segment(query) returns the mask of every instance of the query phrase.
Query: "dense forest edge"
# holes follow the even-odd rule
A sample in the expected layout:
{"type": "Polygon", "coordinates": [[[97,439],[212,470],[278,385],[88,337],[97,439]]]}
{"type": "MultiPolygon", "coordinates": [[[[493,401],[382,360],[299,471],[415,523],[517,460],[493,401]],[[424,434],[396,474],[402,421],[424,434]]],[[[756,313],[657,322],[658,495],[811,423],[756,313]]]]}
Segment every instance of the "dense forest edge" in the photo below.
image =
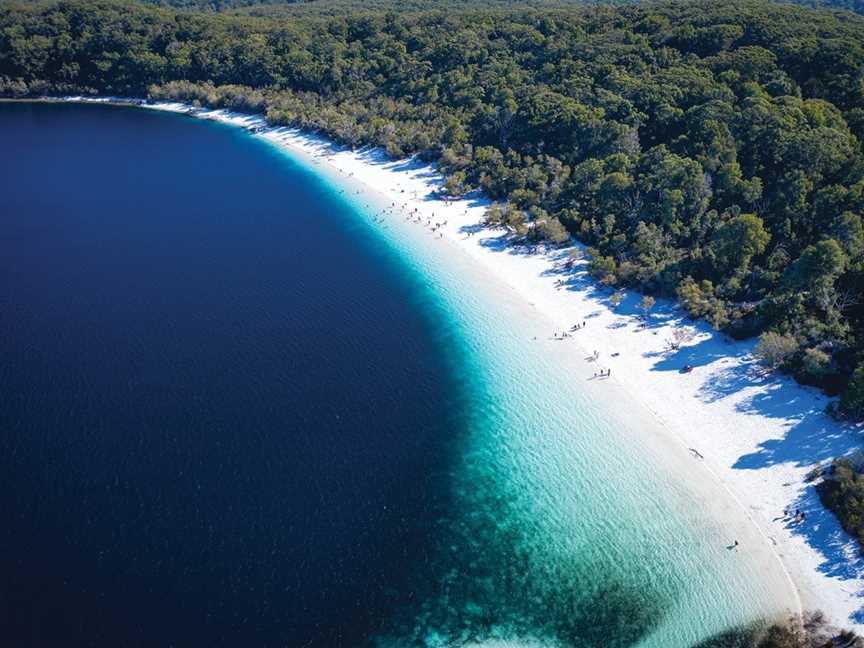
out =
{"type": "MultiPolygon", "coordinates": [[[[640,0],[520,0],[516,3],[512,0],[138,0],[143,3],[194,11],[217,12],[263,16],[346,15],[370,12],[442,11],[455,12],[470,10],[496,10],[555,9],[601,5],[610,6],[636,3],[640,0]]],[[[814,8],[841,10],[864,14],[864,0],[772,0],[814,8]]],[[[52,0],[18,0],[22,2],[38,3],[52,0]]]]}
{"type": "MultiPolygon", "coordinates": [[[[348,146],[377,145],[395,157],[414,155],[439,164],[451,196],[481,189],[496,202],[487,214],[488,223],[508,228],[515,240],[556,246],[574,237],[587,245],[590,273],[613,292],[625,288],[678,299],[689,314],[736,338],[761,337],[757,352],[765,364],[839,396],[831,413],[854,421],[864,416],[864,17],[753,0],[723,3],[679,2],[501,10],[471,6],[461,11],[366,12],[359,15],[266,17],[200,13],[111,0],[68,0],[34,4],[0,3],[0,96],[19,97],[80,93],[168,99],[266,114],[270,123],[314,130],[348,146]]],[[[864,478],[857,466],[840,461],[818,491],[850,532],[864,538],[864,478]]]]}

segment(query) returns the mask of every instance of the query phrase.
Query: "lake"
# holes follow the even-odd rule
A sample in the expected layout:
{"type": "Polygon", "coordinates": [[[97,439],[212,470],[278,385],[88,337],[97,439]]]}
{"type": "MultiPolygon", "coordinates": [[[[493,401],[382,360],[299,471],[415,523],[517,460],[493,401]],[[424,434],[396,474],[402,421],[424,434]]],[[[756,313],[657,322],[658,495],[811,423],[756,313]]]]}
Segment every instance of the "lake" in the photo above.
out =
{"type": "Polygon", "coordinates": [[[377,207],[354,197],[314,166],[236,128],[137,109],[78,105],[0,104],[0,141],[4,142],[0,195],[0,389],[0,475],[0,643],[23,646],[437,646],[487,644],[562,646],[693,646],[710,635],[778,611],[776,601],[745,557],[730,559],[723,527],[683,485],[663,474],[631,440],[640,423],[585,397],[553,359],[526,349],[530,321],[465,260],[448,260],[394,228],[382,230],[370,217],[377,207]]]}

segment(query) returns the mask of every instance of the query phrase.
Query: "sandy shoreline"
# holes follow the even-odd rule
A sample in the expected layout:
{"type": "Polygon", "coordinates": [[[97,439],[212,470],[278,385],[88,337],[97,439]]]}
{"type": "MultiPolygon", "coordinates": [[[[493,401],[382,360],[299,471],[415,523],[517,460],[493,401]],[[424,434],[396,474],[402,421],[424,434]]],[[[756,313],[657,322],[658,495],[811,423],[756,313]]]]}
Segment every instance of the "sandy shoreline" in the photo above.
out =
{"type": "MultiPolygon", "coordinates": [[[[859,598],[864,592],[864,564],[855,545],[818,501],[812,486],[803,481],[813,464],[857,448],[857,430],[838,425],[822,412],[829,400],[815,389],[801,387],[788,378],[764,375],[750,357],[753,341],[731,342],[702,323],[691,322],[671,303],[658,302],[647,328],[641,328],[636,306],[639,296],[630,293],[616,310],[608,302],[609,294],[587,276],[583,261],[566,273],[559,268],[566,254],[561,249],[521,255],[505,245],[505,232],[482,228],[481,220],[488,203],[476,196],[447,204],[433,195],[442,181],[432,167],[410,161],[391,161],[378,150],[343,151],[318,137],[292,129],[267,127],[263,119],[224,111],[199,110],[195,115],[243,127],[320,165],[324,165],[418,216],[417,235],[442,238],[442,253],[465,254],[521,297],[546,329],[568,330],[575,322],[587,322],[565,342],[541,340],[555,353],[565,346],[574,359],[574,370],[589,379],[597,369],[611,369],[611,377],[598,388],[621,391],[651,413],[676,446],[706,478],[718,480],[753,523],[752,543],[762,542],[766,560],[780,559],[806,609],[821,609],[836,624],[849,627],[862,623],[859,598]],[[675,326],[691,329],[694,337],[677,351],[667,348],[675,326]],[[782,512],[798,508],[808,516],[798,525],[782,512]],[[588,363],[582,358],[598,350],[600,363],[588,363]],[[679,373],[685,364],[695,367],[690,374],[679,373]],[[435,223],[445,223],[432,232],[435,223]]],[[[190,107],[177,103],[159,103],[147,108],[187,113],[190,107]]],[[[86,99],[93,102],[131,104],[130,100],[86,99]]]]}

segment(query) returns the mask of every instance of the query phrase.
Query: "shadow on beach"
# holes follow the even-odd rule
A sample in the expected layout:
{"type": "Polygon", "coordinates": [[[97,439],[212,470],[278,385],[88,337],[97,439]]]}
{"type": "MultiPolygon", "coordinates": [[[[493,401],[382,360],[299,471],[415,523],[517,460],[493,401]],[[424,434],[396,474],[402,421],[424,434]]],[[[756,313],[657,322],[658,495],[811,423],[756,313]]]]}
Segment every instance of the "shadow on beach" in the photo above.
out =
{"type": "MultiPolygon", "coordinates": [[[[707,369],[706,381],[698,388],[697,398],[708,405],[730,398],[736,399],[734,410],[742,414],[759,416],[778,421],[783,431],[781,437],[762,440],[754,450],[738,457],[731,466],[732,470],[754,471],[784,464],[806,469],[858,450],[861,442],[861,426],[837,423],[823,411],[831,399],[814,388],[798,385],[792,378],[766,372],[752,354],[757,340],[733,341],[702,322],[692,321],[682,309],[668,300],[659,300],[647,321],[639,307],[640,294],[628,290],[617,308],[609,300],[615,289],[604,287],[588,274],[585,260],[571,262],[566,250],[527,244],[502,230],[486,228],[479,223],[462,229],[474,233],[486,232],[479,244],[490,251],[517,256],[542,255],[551,262],[540,276],[555,277],[557,289],[577,292],[614,310],[616,320],[606,326],[611,329],[631,329],[636,334],[660,334],[665,327],[687,326],[696,329],[694,340],[678,348],[645,351],[642,356],[651,360],[651,371],[682,373],[682,368],[707,369]]],[[[821,504],[814,485],[802,483],[798,498],[789,504],[790,510],[799,509],[806,514],[803,521],[787,516],[778,519],[791,534],[802,538],[822,558],[817,570],[827,576],[850,582],[856,596],[864,598],[864,591],[851,582],[864,578],[864,561],[854,540],[843,530],[834,515],[821,504]]],[[[850,618],[857,623],[864,623],[863,607],[850,618]]],[[[600,315],[601,310],[585,314],[585,319],[600,315]]]]}
{"type": "MultiPolygon", "coordinates": [[[[829,400],[814,389],[796,385],[791,378],[767,373],[759,367],[752,354],[755,340],[734,343],[702,322],[692,322],[681,309],[668,300],[659,300],[646,319],[638,305],[642,295],[628,290],[619,304],[613,308],[610,298],[616,291],[600,284],[588,274],[586,261],[569,259],[566,249],[533,242],[514,235],[505,228],[490,228],[478,222],[462,226],[459,231],[466,236],[478,236],[480,245],[491,252],[523,257],[541,255],[551,263],[540,275],[556,278],[556,289],[582,294],[615,312],[615,320],[605,326],[610,329],[632,329],[634,334],[659,335],[664,327],[686,325],[698,331],[694,340],[676,349],[644,351],[643,356],[651,361],[651,371],[681,373],[683,367],[705,369],[705,380],[695,395],[705,404],[718,403],[730,398],[736,399],[734,410],[742,414],[759,416],[781,422],[782,436],[762,440],[754,450],[738,457],[730,467],[737,471],[754,471],[787,464],[805,469],[856,450],[860,444],[860,426],[840,425],[825,414],[823,409],[829,400]]],[[[786,515],[776,518],[794,536],[800,537],[823,558],[818,570],[829,577],[850,581],[864,578],[864,562],[855,543],[841,528],[835,517],[820,504],[814,485],[802,484],[797,500],[788,503],[789,509],[799,509],[807,515],[804,522],[786,515]]],[[[415,157],[393,161],[382,149],[367,147],[352,151],[361,162],[423,180],[425,191],[405,193],[405,199],[446,202],[442,193],[443,179],[435,166],[415,157]]],[[[302,137],[315,156],[325,157],[351,149],[295,128],[265,126],[264,131],[275,138],[302,137]]],[[[467,208],[487,207],[491,202],[476,191],[458,200],[467,208]]],[[[243,125],[252,130],[263,124],[261,118],[231,112],[235,118],[247,118],[243,125]]],[[[864,623],[864,608],[851,617],[855,622],[864,623]]],[[[597,310],[582,316],[587,320],[604,312],[597,310]]],[[[857,596],[864,597],[864,591],[856,591],[857,596]]]]}

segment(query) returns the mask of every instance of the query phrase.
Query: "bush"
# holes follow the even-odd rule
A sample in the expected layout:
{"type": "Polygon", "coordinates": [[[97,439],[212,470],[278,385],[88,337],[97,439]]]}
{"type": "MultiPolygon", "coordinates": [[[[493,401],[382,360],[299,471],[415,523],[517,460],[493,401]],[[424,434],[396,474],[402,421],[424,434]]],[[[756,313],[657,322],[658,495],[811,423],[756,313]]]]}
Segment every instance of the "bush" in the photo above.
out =
{"type": "Polygon", "coordinates": [[[819,349],[815,348],[808,348],[805,352],[802,361],[802,367],[806,373],[814,377],[822,376],[826,372],[831,361],[831,356],[819,349]]]}
{"type": "Polygon", "coordinates": [[[701,642],[694,648],[830,648],[843,646],[845,648],[864,648],[864,641],[854,633],[832,627],[820,611],[805,613],[802,618],[793,617],[785,621],[771,624],[757,622],[746,627],[726,631],[701,642]]]}
{"type": "Polygon", "coordinates": [[[760,340],[754,351],[757,358],[765,365],[772,369],[777,369],[787,361],[794,353],[798,351],[799,346],[797,340],[791,336],[769,331],[760,335],[760,340]]]}
{"type": "Polygon", "coordinates": [[[554,217],[548,217],[538,223],[538,227],[543,238],[550,241],[554,244],[559,245],[569,241],[570,235],[558,219],[554,217]]]}
{"type": "Polygon", "coordinates": [[[844,529],[864,546],[864,476],[857,465],[847,458],[834,460],[832,474],[817,485],[816,489],[823,504],[835,514],[844,529]]]}
{"type": "Polygon", "coordinates": [[[854,372],[841,398],[840,405],[841,412],[846,415],[855,418],[859,418],[864,417],[864,363],[861,363],[854,372]]]}

